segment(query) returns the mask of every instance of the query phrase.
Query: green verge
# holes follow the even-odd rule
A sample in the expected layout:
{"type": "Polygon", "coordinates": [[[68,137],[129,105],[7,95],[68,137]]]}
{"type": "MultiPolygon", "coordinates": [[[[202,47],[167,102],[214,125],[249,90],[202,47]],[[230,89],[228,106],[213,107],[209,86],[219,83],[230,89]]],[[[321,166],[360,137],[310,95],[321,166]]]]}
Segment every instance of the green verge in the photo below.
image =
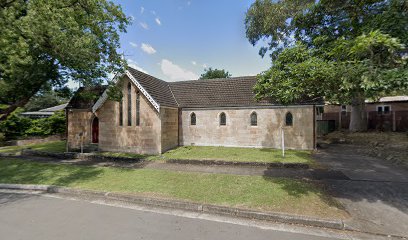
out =
{"type": "Polygon", "coordinates": [[[0,161],[0,183],[29,184],[47,184],[93,190],[117,192],[134,193],[148,196],[177,199],[219,205],[296,214],[330,218],[344,218],[348,215],[342,210],[340,205],[326,194],[322,187],[313,183],[297,180],[256,176],[246,176],[200,173],[190,173],[148,169],[127,169],[103,167],[93,167],[50,164],[18,160],[11,160],[5,159],[0,161]]]}
{"type": "Polygon", "coordinates": [[[18,155],[21,151],[21,150],[29,148],[34,150],[50,152],[64,152],[66,147],[66,142],[64,141],[51,141],[53,142],[49,142],[37,144],[32,144],[21,146],[12,146],[0,147],[0,153],[5,153],[14,154],[18,155]]]}
{"type": "Polygon", "coordinates": [[[187,146],[174,149],[167,152],[162,155],[165,159],[175,159],[214,160],[234,161],[241,162],[266,162],[270,163],[274,162],[291,163],[299,163],[314,164],[314,161],[311,156],[311,151],[289,150],[285,150],[285,157],[282,157],[282,151],[278,149],[264,148],[249,148],[227,147],[216,147],[194,146],[187,146]]]}

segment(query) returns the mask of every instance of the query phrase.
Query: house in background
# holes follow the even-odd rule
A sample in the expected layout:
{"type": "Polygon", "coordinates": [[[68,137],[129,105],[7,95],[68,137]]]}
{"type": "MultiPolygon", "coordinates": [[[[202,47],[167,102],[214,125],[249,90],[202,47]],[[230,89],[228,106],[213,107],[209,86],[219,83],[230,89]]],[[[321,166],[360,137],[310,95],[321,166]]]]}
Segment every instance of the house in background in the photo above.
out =
{"type": "Polygon", "coordinates": [[[257,81],[255,76],[224,79],[198,80],[175,82],[167,82],[133,69],[129,68],[124,75],[118,77],[118,84],[122,87],[123,97],[120,102],[108,100],[108,93],[104,88],[92,89],[81,88],[70,101],[66,109],[67,113],[67,143],[69,149],[77,149],[83,146],[93,145],[102,151],[119,151],[146,154],[159,154],[178,146],[218,146],[241,147],[282,148],[282,129],[286,148],[295,149],[314,149],[316,144],[315,125],[315,102],[305,100],[295,105],[285,106],[275,104],[271,101],[255,101],[253,87],[257,81]],[[80,98],[81,92],[93,91],[100,98],[84,99],[80,98]]]}
{"type": "Polygon", "coordinates": [[[47,118],[51,116],[57,111],[61,111],[65,109],[68,104],[69,103],[67,103],[59,105],[44,109],[38,110],[39,111],[25,112],[21,113],[20,115],[34,119],[43,118],[47,118]]]}
{"type": "MultiPolygon", "coordinates": [[[[369,130],[392,131],[399,131],[401,132],[408,131],[408,96],[390,96],[381,98],[377,101],[366,101],[367,122],[369,130]]],[[[321,120],[325,120],[332,121],[333,129],[348,129],[350,121],[351,110],[351,106],[347,105],[341,105],[329,104],[324,106],[324,110],[320,117],[321,120]]]]}

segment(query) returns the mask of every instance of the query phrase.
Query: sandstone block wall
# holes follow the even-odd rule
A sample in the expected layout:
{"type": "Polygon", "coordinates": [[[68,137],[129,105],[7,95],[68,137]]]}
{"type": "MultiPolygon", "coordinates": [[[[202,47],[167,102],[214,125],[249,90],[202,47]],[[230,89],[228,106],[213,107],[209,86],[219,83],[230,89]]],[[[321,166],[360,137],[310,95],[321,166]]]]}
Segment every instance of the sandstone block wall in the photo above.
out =
{"type": "Polygon", "coordinates": [[[162,153],[170,149],[174,148],[178,146],[178,118],[179,110],[176,108],[161,107],[160,113],[161,115],[161,149],[162,153]]]}
{"type": "Polygon", "coordinates": [[[87,145],[91,143],[91,127],[93,116],[92,111],[72,109],[68,111],[67,117],[68,119],[67,140],[69,149],[79,149],[81,145],[81,138],[80,134],[82,133],[82,140],[84,145],[87,145]]]}
{"type": "Polygon", "coordinates": [[[281,127],[284,126],[285,147],[291,149],[314,149],[313,116],[313,106],[297,106],[295,107],[251,109],[183,109],[181,114],[180,145],[215,146],[250,147],[281,148],[281,127]],[[293,126],[285,126],[285,116],[287,112],[291,112],[293,116],[293,126]],[[219,116],[221,112],[225,113],[227,118],[227,122],[226,126],[220,126],[219,121],[219,116]],[[257,112],[257,126],[251,126],[250,121],[250,116],[252,112],[257,112]],[[196,115],[196,126],[190,125],[190,116],[193,111],[196,115]]]}
{"type": "Polygon", "coordinates": [[[159,114],[145,97],[141,93],[140,104],[140,126],[136,126],[136,86],[132,84],[132,125],[128,127],[127,85],[130,80],[126,77],[123,82],[123,126],[119,126],[119,103],[115,101],[106,101],[100,109],[96,113],[99,119],[99,149],[102,151],[115,151],[130,152],[144,154],[156,154],[161,153],[161,141],[160,137],[161,131],[161,123],[159,114]]]}

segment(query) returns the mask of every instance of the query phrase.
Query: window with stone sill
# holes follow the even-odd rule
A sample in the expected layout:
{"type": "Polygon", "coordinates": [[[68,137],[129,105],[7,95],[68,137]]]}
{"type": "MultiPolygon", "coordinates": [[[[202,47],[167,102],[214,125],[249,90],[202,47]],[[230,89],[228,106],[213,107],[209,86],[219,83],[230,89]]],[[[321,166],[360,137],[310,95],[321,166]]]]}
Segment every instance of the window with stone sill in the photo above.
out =
{"type": "Polygon", "coordinates": [[[251,127],[252,126],[257,126],[257,114],[258,113],[255,112],[251,113],[250,118],[251,127]]]}
{"type": "Polygon", "coordinates": [[[222,112],[219,117],[219,125],[221,126],[225,126],[226,124],[226,114],[223,112],[222,112]]]}
{"type": "Polygon", "coordinates": [[[192,125],[196,125],[196,114],[193,112],[190,117],[190,124],[192,125]]]}
{"type": "Polygon", "coordinates": [[[285,125],[288,126],[293,126],[293,117],[292,113],[288,112],[287,111],[285,118],[285,125]]]}

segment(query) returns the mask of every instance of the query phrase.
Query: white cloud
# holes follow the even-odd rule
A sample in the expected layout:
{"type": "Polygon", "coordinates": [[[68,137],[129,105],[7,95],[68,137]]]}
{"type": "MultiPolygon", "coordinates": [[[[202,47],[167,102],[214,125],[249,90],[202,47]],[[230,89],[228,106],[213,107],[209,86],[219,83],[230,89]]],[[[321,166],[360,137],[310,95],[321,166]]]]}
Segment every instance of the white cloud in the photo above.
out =
{"type": "Polygon", "coordinates": [[[147,24],[148,23],[142,22],[140,22],[139,25],[146,30],[150,29],[149,28],[147,24]]]}
{"type": "Polygon", "coordinates": [[[190,62],[194,65],[197,65],[197,62],[195,61],[190,62]]]}
{"type": "Polygon", "coordinates": [[[138,47],[137,43],[131,42],[128,43],[133,47],[136,48],[138,47]]]}
{"type": "Polygon", "coordinates": [[[170,81],[185,80],[198,79],[198,75],[190,71],[186,70],[170,61],[166,59],[162,59],[160,66],[163,73],[165,75],[170,78],[170,81]]]}
{"type": "Polygon", "coordinates": [[[153,10],[150,12],[154,15],[156,15],[156,12],[153,10]]]}
{"type": "Polygon", "coordinates": [[[156,23],[159,25],[161,25],[162,24],[159,18],[155,18],[156,23]]]}
{"type": "Polygon", "coordinates": [[[148,74],[148,72],[141,67],[137,65],[137,62],[131,59],[127,59],[129,67],[131,67],[135,69],[144,73],[148,74]]]}
{"type": "Polygon", "coordinates": [[[157,52],[151,45],[144,43],[142,43],[141,48],[145,53],[150,54],[150,55],[155,53],[157,52]]]}
{"type": "Polygon", "coordinates": [[[142,6],[140,9],[140,13],[143,14],[145,10],[146,9],[142,6]]]}

